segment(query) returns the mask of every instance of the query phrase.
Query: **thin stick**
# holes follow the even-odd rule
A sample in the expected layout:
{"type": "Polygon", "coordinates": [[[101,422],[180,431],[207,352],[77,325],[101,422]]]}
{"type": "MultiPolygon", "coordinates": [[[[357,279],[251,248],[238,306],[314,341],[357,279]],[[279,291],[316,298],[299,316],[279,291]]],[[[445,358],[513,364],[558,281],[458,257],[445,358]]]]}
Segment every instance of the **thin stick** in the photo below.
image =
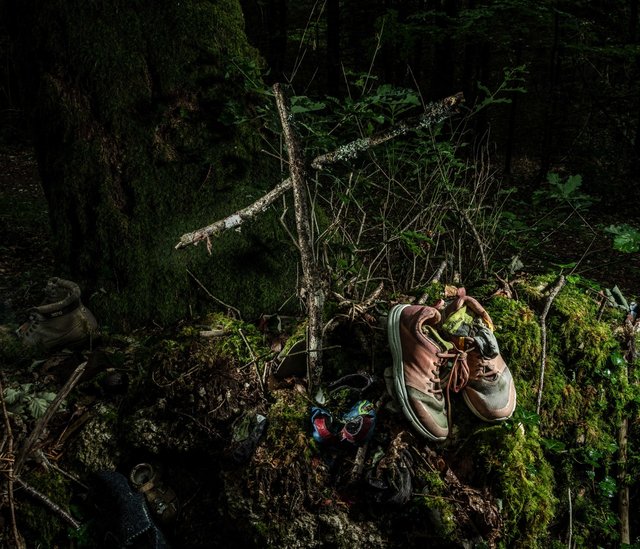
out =
{"type": "MultiPolygon", "coordinates": [[[[454,113],[456,108],[463,102],[463,95],[459,93],[426,106],[426,113],[419,117],[392,127],[386,131],[367,138],[359,139],[342,146],[334,151],[316,157],[311,163],[312,168],[319,170],[341,161],[352,159],[365,150],[405,134],[409,131],[435,125],[454,113]]],[[[293,181],[290,176],[252,204],[223,219],[192,232],[183,234],[174,249],[181,249],[217,235],[229,229],[238,229],[244,222],[252,219],[264,211],[281,196],[293,187],[293,181]]]]}
{"type": "Polygon", "coordinates": [[[566,282],[564,275],[560,275],[555,285],[550,292],[547,298],[544,309],[540,317],[541,335],[541,366],[537,399],[536,413],[540,414],[542,396],[543,390],[547,356],[546,355],[546,344],[547,340],[546,323],[546,319],[552,303],[566,282]]]}
{"type": "Polygon", "coordinates": [[[568,546],[567,544],[568,549],[571,549],[573,529],[573,525],[572,520],[573,522],[572,513],[572,497],[571,490],[572,489],[568,488],[568,496],[569,518],[569,527],[568,546]]]}
{"type": "Polygon", "coordinates": [[[264,395],[265,393],[265,387],[262,380],[258,366],[257,362],[257,358],[250,344],[244,334],[242,329],[238,329],[238,331],[249,352],[252,359],[251,363],[254,365],[255,370],[257,379],[261,390],[264,395]]]}
{"type": "Polygon", "coordinates": [[[187,272],[194,280],[205,292],[207,295],[217,303],[225,307],[229,310],[232,310],[236,314],[238,319],[242,318],[240,311],[236,308],[222,301],[218,298],[214,296],[190,270],[186,269],[187,272]]]}
{"type": "Polygon", "coordinates": [[[15,475],[18,476],[26,460],[49,422],[67,396],[79,381],[87,365],[87,360],[76,368],[68,380],[59,392],[54,400],[47,409],[44,415],[38,422],[24,444],[21,451],[16,460],[14,471],[15,475]]]}
{"type": "Polygon", "coordinates": [[[59,506],[50,500],[48,497],[29,485],[17,476],[15,480],[26,493],[36,499],[46,507],[56,514],[76,530],[82,525],[77,521],[68,513],[59,506]]]}
{"type": "MultiPolygon", "coordinates": [[[[447,261],[443,260],[437,270],[434,274],[429,284],[434,284],[439,282],[445,270],[447,265],[447,261]]],[[[419,305],[424,305],[429,296],[428,291],[425,291],[415,303],[419,305]]]]}
{"type": "Polygon", "coordinates": [[[322,340],[322,312],[325,298],[319,266],[314,257],[310,213],[308,199],[307,177],[302,152],[300,148],[297,136],[291,124],[291,117],[285,96],[279,84],[274,84],[273,89],[283,131],[284,140],[287,146],[294,201],[294,208],[303,279],[303,285],[306,295],[307,314],[308,318],[307,337],[307,344],[308,354],[307,358],[308,382],[310,390],[320,382],[322,370],[321,354],[322,340]]]}
{"type": "Polygon", "coordinates": [[[485,245],[476,227],[466,211],[462,210],[459,210],[462,216],[465,221],[469,226],[473,234],[479,249],[483,266],[483,275],[486,276],[488,272],[489,268],[488,261],[484,249],[485,245]]]}
{"type": "Polygon", "coordinates": [[[14,476],[13,435],[4,398],[4,388],[0,379],[0,401],[2,408],[3,416],[5,427],[5,434],[7,438],[8,447],[7,462],[8,460],[7,483],[7,491],[8,495],[11,521],[11,527],[12,533],[16,547],[21,547],[20,536],[18,532],[15,512],[14,493],[13,486],[15,477],[14,476]]]}

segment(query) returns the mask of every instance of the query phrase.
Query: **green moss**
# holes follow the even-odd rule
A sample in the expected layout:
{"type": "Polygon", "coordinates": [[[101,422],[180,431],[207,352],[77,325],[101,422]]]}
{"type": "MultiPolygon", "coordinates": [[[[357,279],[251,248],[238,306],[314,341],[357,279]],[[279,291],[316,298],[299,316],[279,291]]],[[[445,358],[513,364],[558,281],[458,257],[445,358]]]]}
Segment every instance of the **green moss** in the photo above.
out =
{"type": "Polygon", "coordinates": [[[39,349],[25,345],[12,331],[17,327],[2,325],[0,328],[0,363],[4,366],[14,367],[21,363],[26,364],[38,355],[39,349]]]}
{"type": "Polygon", "coordinates": [[[425,508],[435,529],[434,538],[444,542],[450,542],[457,541],[457,526],[455,516],[455,509],[451,500],[444,496],[446,493],[446,485],[440,474],[434,471],[421,472],[419,479],[420,484],[424,486],[420,495],[414,496],[413,503],[425,508]]]}
{"type": "Polygon", "coordinates": [[[549,527],[555,515],[557,499],[554,493],[555,482],[552,468],[544,457],[537,428],[530,428],[525,435],[519,426],[510,432],[498,426],[484,429],[479,444],[479,454],[484,460],[491,483],[496,488],[497,495],[502,501],[504,522],[505,526],[503,539],[508,547],[536,548],[545,546],[549,527]]]}
{"type": "Polygon", "coordinates": [[[486,307],[495,325],[497,338],[502,354],[509,362],[509,366],[515,375],[531,376],[536,369],[541,353],[541,336],[538,318],[532,309],[524,302],[497,296],[486,303],[486,307]]]}
{"type": "Polygon", "coordinates": [[[213,338],[212,344],[218,354],[225,359],[237,361],[241,365],[248,364],[257,357],[264,357],[268,354],[268,350],[265,346],[265,339],[254,324],[243,322],[219,313],[214,313],[207,315],[206,320],[208,324],[214,328],[223,328],[225,335],[217,338],[213,338]]]}

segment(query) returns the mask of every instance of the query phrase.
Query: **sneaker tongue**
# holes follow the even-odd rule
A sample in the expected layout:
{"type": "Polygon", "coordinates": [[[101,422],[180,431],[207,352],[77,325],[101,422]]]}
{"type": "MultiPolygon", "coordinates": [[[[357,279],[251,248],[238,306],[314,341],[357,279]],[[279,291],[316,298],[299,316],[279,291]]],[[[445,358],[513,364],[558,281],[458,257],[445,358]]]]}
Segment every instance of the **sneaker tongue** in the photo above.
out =
{"type": "Polygon", "coordinates": [[[476,327],[476,333],[474,337],[474,344],[482,356],[492,359],[496,357],[499,353],[498,343],[494,334],[489,328],[483,325],[481,325],[476,327]]]}
{"type": "Polygon", "coordinates": [[[437,330],[434,327],[426,325],[422,325],[422,332],[429,337],[437,342],[443,349],[448,350],[452,349],[453,345],[451,342],[444,340],[437,330]]]}
{"type": "Polygon", "coordinates": [[[442,327],[444,331],[453,336],[464,337],[472,337],[472,328],[474,321],[474,316],[467,311],[466,305],[464,305],[452,314],[443,322],[442,327]]]}

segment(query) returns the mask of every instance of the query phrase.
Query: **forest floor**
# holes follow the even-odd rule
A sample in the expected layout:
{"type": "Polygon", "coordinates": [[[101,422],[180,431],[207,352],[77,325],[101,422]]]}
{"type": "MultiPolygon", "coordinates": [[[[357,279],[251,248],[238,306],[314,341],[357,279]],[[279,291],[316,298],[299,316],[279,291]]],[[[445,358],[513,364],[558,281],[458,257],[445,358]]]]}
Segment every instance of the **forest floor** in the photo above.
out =
{"type": "MultiPolygon", "coordinates": [[[[0,324],[15,325],[26,319],[28,308],[40,303],[48,277],[62,275],[57,272],[48,220],[47,207],[33,153],[28,147],[5,148],[0,153],[0,262],[0,324]]],[[[522,270],[529,272],[570,272],[591,280],[606,289],[618,285],[625,296],[637,296],[640,289],[640,254],[624,254],[613,249],[610,237],[600,229],[605,226],[627,222],[610,213],[604,214],[593,211],[572,217],[565,223],[540,224],[539,231],[530,235],[520,250],[516,250],[523,265],[522,270]]],[[[215,486],[198,485],[194,480],[199,473],[207,475],[207,464],[189,464],[178,473],[186,476],[176,484],[181,497],[191,505],[190,514],[184,514],[197,526],[202,526],[202,536],[206,536],[207,509],[216,504],[215,486]],[[196,509],[192,502],[196,495],[201,501],[196,509]]],[[[200,378],[201,372],[193,370],[189,392],[211,390],[212,395],[221,390],[210,384],[223,383],[227,391],[231,387],[241,399],[261,401],[261,397],[250,394],[241,376],[229,371],[223,381],[200,378]]],[[[172,379],[173,371],[163,371],[171,383],[157,385],[173,392],[166,398],[186,398],[193,395],[180,393],[180,383],[172,384],[182,380],[183,373],[172,379]]],[[[97,394],[97,400],[119,390],[118,379],[106,379],[97,394]]],[[[127,354],[134,345],[128,334],[122,334],[118,343],[127,354]]],[[[218,444],[218,433],[213,433],[209,425],[200,425],[218,444]]],[[[226,409],[224,400],[216,413],[232,415],[232,409],[226,409]]],[[[109,362],[112,350],[107,348],[99,362],[109,362]]],[[[189,407],[185,407],[183,413],[186,422],[199,420],[189,415],[189,407]]],[[[172,340],[180,341],[178,333],[183,327],[177,326],[172,340]]],[[[59,359],[57,363],[49,365],[54,370],[67,359],[59,359]]],[[[64,382],[65,376],[60,374],[57,382],[64,382]]],[[[60,369],[65,375],[69,373],[68,367],[60,369]]],[[[96,397],[94,393],[91,406],[96,406],[96,397]]],[[[32,376],[32,364],[27,375],[32,376]]],[[[536,220],[528,220],[534,226],[536,220]]]]}

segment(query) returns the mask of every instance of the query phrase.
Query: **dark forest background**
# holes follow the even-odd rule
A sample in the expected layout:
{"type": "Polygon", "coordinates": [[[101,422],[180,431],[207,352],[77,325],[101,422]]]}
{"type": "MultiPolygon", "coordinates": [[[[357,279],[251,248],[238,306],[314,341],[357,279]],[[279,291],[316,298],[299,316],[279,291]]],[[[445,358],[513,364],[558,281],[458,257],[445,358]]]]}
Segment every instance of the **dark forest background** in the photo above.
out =
{"type": "MultiPolygon", "coordinates": [[[[635,332],[621,329],[630,307],[605,296],[637,295],[640,267],[637,207],[640,191],[640,40],[638,0],[367,0],[0,0],[0,321],[1,373],[18,405],[52,396],[85,358],[94,377],[80,383],[40,441],[48,452],[64,447],[59,463],[82,479],[101,469],[124,471],[142,458],[162,462],[181,499],[192,503],[166,532],[191,547],[224,546],[228,531],[246,546],[457,546],[542,547],[617,546],[620,540],[638,541],[640,390],[635,332]],[[369,137],[433,108],[432,103],[462,91],[466,102],[459,112],[322,170],[308,170],[314,250],[327,297],[324,309],[329,347],[323,383],[359,369],[375,375],[372,400],[385,398],[384,369],[392,362],[382,324],[391,304],[453,296],[446,283],[465,287],[487,305],[518,389],[518,407],[512,420],[488,426],[461,412],[446,444],[425,446],[399,417],[380,408],[380,425],[366,456],[369,476],[382,462],[387,487],[352,477],[355,447],[337,449],[330,464],[309,434],[311,396],[298,381],[271,379],[286,346],[304,338],[306,317],[293,202],[287,193],[242,227],[196,246],[174,249],[181,236],[247,207],[288,176],[287,151],[271,85],[283,82],[307,160],[355,140],[369,137]],[[101,339],[91,351],[43,356],[16,346],[14,333],[52,274],[79,282],[85,303],[98,317],[101,339]],[[268,433],[239,466],[233,459],[238,425],[254,421],[259,413],[269,417],[268,433]],[[389,487],[413,466],[408,500],[394,507],[389,487]],[[77,412],[81,421],[62,440],[77,412]],[[548,311],[548,338],[540,335],[548,311]]],[[[20,528],[39,543],[68,542],[69,528],[47,509],[36,512],[16,496],[20,528]]],[[[29,461],[23,477],[61,503],[77,502],[78,485],[29,461]]],[[[37,414],[25,408],[5,415],[19,446],[32,430],[37,414]]],[[[91,508],[73,510],[90,525],[91,508]]]]}

